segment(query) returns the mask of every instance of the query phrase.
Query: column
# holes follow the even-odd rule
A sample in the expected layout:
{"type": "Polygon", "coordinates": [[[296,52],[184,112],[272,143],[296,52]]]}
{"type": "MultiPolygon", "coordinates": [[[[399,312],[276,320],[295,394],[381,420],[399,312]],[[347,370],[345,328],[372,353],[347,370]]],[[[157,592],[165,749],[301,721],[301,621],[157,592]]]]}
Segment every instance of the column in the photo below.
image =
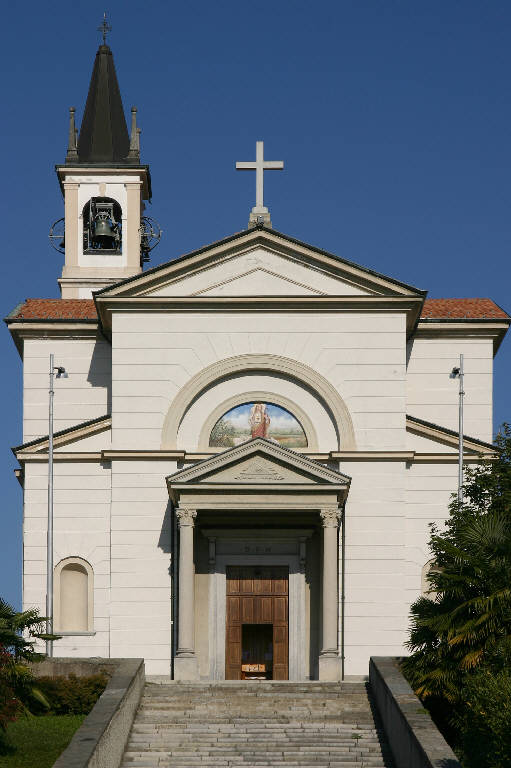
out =
{"type": "Polygon", "coordinates": [[[322,648],[319,659],[319,680],[336,681],[340,680],[340,659],[338,653],[338,605],[339,601],[338,586],[338,530],[340,511],[337,507],[322,509],[320,515],[323,528],[323,559],[322,582],[322,648]]]}
{"type": "Polygon", "coordinates": [[[198,669],[194,646],[194,619],[195,605],[194,562],[193,555],[194,521],[197,513],[195,509],[183,508],[177,508],[176,513],[179,529],[179,576],[178,631],[178,647],[174,663],[174,680],[193,680],[198,679],[198,669]]]}

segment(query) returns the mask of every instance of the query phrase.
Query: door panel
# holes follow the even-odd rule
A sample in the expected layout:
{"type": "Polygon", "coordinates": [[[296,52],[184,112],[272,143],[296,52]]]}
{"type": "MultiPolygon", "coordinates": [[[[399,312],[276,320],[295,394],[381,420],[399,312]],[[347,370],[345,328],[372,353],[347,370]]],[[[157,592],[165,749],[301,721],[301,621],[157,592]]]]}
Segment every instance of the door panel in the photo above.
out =
{"type": "Polygon", "coordinates": [[[259,630],[253,629],[249,631],[248,625],[271,625],[268,631],[272,632],[273,641],[270,647],[266,642],[267,649],[263,663],[270,678],[282,680],[288,679],[288,568],[283,566],[229,566],[226,572],[227,599],[226,632],[226,679],[236,680],[241,678],[242,656],[251,657],[260,648],[259,643],[254,640],[259,630]],[[271,646],[272,660],[269,659],[268,650],[271,646]],[[243,636],[247,645],[244,649],[243,636]]]}

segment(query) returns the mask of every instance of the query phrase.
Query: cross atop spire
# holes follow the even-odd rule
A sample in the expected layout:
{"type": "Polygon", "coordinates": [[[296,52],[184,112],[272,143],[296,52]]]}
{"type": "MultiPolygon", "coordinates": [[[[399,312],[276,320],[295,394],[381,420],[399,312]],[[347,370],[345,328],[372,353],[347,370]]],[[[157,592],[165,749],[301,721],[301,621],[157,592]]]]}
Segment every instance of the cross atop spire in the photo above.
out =
{"type": "Polygon", "coordinates": [[[264,206],[264,170],[282,170],[284,167],[284,161],[264,161],[264,141],[256,141],[256,162],[236,162],[236,170],[256,170],[256,204],[252,209],[249,219],[249,228],[261,223],[271,228],[271,223],[270,214],[267,207],[264,206]]]}
{"type": "Polygon", "coordinates": [[[101,32],[102,32],[103,40],[103,45],[106,45],[106,39],[107,33],[112,31],[112,26],[107,23],[106,16],[106,10],[104,13],[102,24],[96,29],[101,32]]]}

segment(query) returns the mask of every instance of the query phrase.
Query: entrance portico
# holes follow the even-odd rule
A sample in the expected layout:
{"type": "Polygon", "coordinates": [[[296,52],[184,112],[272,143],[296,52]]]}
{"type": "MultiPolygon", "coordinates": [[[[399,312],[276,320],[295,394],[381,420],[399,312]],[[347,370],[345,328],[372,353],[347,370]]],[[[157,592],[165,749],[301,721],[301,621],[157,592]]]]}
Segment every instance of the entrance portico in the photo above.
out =
{"type": "Polygon", "coordinates": [[[167,483],[179,531],[178,553],[173,552],[178,564],[175,619],[178,625],[174,662],[174,678],[179,680],[240,678],[248,670],[242,670],[240,660],[254,659],[255,649],[268,645],[268,633],[272,632],[271,649],[256,651],[268,657],[264,674],[297,680],[312,678],[337,681],[340,676],[338,637],[339,590],[338,577],[338,530],[341,513],[349,488],[350,478],[269,440],[256,438],[167,477],[167,483]],[[239,577],[251,584],[251,601],[247,586],[240,586],[238,603],[228,579],[242,567],[255,569],[252,576],[247,571],[239,577]],[[271,583],[271,572],[281,581],[284,570],[288,575],[285,594],[271,583]],[[246,615],[234,615],[238,604],[246,615]],[[258,573],[262,574],[259,585],[254,586],[258,573]],[[262,624],[274,629],[262,630],[262,624]]]}

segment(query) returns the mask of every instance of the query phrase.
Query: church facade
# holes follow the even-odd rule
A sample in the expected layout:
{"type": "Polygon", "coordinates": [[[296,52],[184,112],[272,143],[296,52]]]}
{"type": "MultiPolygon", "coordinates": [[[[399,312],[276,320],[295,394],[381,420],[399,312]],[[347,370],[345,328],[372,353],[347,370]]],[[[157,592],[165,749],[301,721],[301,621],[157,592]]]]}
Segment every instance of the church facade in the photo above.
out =
{"type": "Polygon", "coordinates": [[[367,673],[369,656],[403,654],[410,605],[427,587],[429,522],[443,523],[458,475],[458,382],[449,375],[463,353],[466,377],[464,461],[471,464],[492,453],[492,359],[511,321],[490,299],[428,299],[425,292],[273,230],[261,197],[246,230],[150,269],[143,269],[145,252],[140,221],[151,192],[150,169],[141,163],[135,110],[128,134],[110,47],[99,46],[79,137],[71,110],[67,161],[56,169],[65,200],[65,259],[58,299],[27,299],[5,319],[23,360],[23,442],[16,448],[24,511],[23,605],[45,612],[48,461],[48,364],[50,353],[69,376],[55,381],[53,584],[55,656],[144,657],[147,672],[182,679],[222,680],[254,677],[333,680],[367,673]]]}

